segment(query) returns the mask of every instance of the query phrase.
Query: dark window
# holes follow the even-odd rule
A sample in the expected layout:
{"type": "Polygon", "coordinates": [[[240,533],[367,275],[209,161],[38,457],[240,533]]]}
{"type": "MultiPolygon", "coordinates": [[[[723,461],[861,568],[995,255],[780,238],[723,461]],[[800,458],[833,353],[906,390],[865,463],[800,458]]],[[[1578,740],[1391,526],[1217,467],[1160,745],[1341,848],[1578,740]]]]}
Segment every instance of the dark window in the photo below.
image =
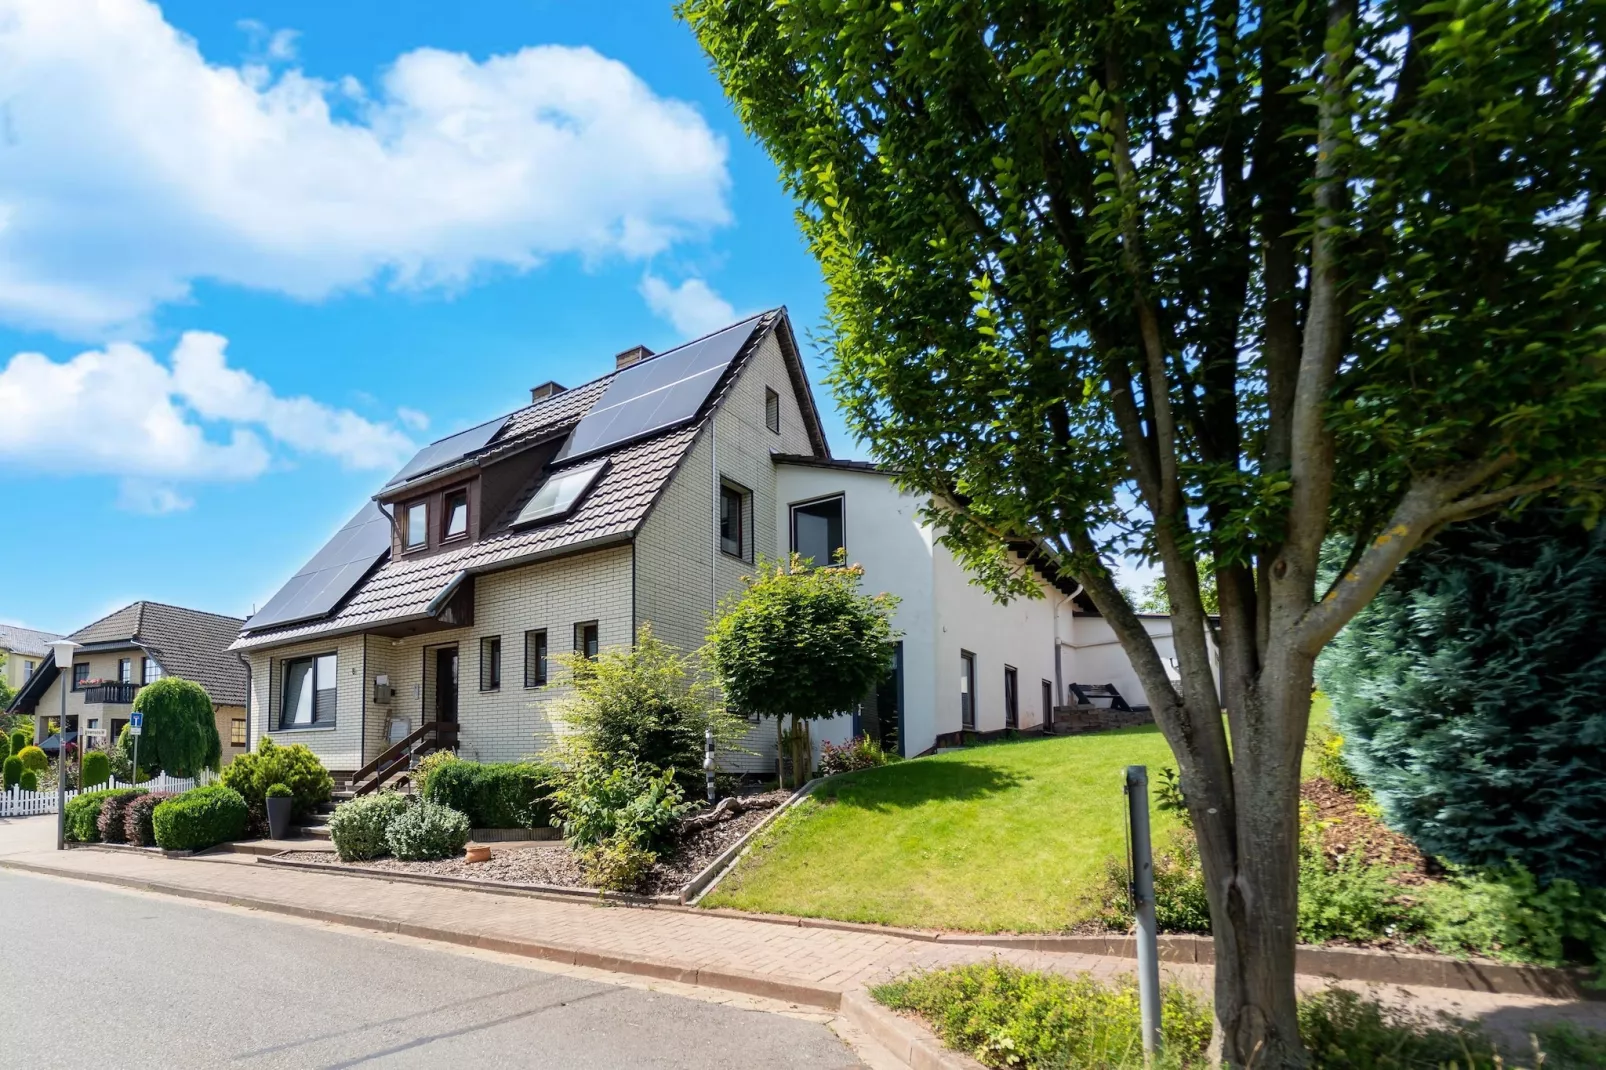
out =
{"type": "Polygon", "coordinates": [[[141,684],[149,684],[162,677],[162,670],[155,660],[147,656],[142,659],[142,671],[141,684]]]}
{"type": "Polygon", "coordinates": [[[468,531],[468,493],[465,488],[447,493],[444,498],[442,539],[447,540],[465,536],[468,531]]]}
{"type": "Polygon", "coordinates": [[[32,661],[24,661],[24,678],[25,682],[31,678],[36,668],[36,663],[32,661]]]}
{"type": "Polygon", "coordinates": [[[1018,678],[1017,670],[1013,667],[1006,666],[1004,672],[1004,678],[1005,728],[1014,729],[1019,727],[1018,678]]]}
{"type": "Polygon", "coordinates": [[[337,700],[337,656],[333,653],[285,660],[283,668],[283,687],[281,703],[280,729],[332,726],[335,722],[337,700]]]}
{"type": "Polygon", "coordinates": [[[81,690],[88,679],[90,667],[87,662],[77,662],[73,663],[72,690],[81,690]]]}
{"type": "Polygon", "coordinates": [[[825,566],[835,563],[838,553],[845,550],[843,510],[844,499],[839,496],[825,500],[792,506],[791,513],[792,540],[790,549],[814,566],[825,566]]]}
{"type": "Polygon", "coordinates": [[[428,538],[428,510],[427,503],[421,501],[409,505],[406,510],[405,536],[405,548],[410,550],[426,547],[428,538]]]}
{"type": "Polygon", "coordinates": [[[723,553],[746,559],[746,550],[744,516],[746,496],[741,490],[730,486],[722,486],[720,492],[720,545],[723,553]]]}
{"type": "Polygon", "coordinates": [[[966,651],[961,651],[960,705],[961,709],[961,727],[965,730],[974,730],[976,725],[975,702],[975,655],[966,651]]]}
{"type": "Polygon", "coordinates": [[[575,625],[574,634],[574,646],[575,652],[588,659],[595,659],[599,652],[599,631],[597,622],[586,622],[575,625]]]}
{"type": "Polygon", "coordinates": [[[525,632],[525,687],[529,688],[543,686],[547,683],[547,632],[543,629],[525,632]]]}
{"type": "Polygon", "coordinates": [[[480,690],[485,691],[499,689],[501,682],[501,642],[499,636],[482,637],[480,644],[480,690]]]}
{"type": "Polygon", "coordinates": [[[772,389],[766,387],[765,396],[765,419],[766,425],[770,431],[779,434],[780,430],[780,395],[772,389]]]}
{"type": "Polygon", "coordinates": [[[118,683],[129,684],[133,682],[133,672],[132,659],[125,658],[118,661],[118,683]]]}
{"type": "Polygon", "coordinates": [[[1042,723],[1045,729],[1053,727],[1053,701],[1054,689],[1052,683],[1046,679],[1041,681],[1042,691],[1042,706],[1043,716],[1042,723]]]}
{"type": "Polygon", "coordinates": [[[243,747],[247,742],[247,722],[243,719],[231,719],[230,746],[243,747]]]}

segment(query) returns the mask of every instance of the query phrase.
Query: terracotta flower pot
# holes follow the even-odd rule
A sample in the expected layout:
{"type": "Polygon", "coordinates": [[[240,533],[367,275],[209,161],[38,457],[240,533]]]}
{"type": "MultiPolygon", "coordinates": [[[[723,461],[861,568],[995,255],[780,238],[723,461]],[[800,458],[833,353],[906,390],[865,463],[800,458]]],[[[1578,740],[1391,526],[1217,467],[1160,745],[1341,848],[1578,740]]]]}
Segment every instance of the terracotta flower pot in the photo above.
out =
{"type": "Polygon", "coordinates": [[[480,863],[489,861],[491,857],[491,849],[489,845],[471,844],[466,847],[465,861],[470,864],[480,863]]]}

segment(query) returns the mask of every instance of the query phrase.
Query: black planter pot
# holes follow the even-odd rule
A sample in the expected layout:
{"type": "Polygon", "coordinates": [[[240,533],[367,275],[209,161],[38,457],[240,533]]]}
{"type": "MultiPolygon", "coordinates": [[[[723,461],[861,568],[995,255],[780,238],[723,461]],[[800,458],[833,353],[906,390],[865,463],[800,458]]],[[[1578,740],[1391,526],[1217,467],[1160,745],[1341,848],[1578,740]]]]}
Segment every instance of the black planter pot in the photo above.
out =
{"type": "Polygon", "coordinates": [[[265,802],[271,839],[278,840],[287,839],[290,831],[294,799],[290,797],[268,797],[265,802]]]}

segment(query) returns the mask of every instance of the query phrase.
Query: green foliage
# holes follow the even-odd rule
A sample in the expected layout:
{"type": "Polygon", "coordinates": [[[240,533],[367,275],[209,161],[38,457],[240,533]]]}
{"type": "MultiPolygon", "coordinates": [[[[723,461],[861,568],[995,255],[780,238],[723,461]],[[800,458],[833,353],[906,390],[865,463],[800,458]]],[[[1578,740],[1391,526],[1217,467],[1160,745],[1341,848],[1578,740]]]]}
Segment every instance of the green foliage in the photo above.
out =
{"type": "MultiPolygon", "coordinates": [[[[1210,933],[1210,921],[1207,896],[1196,843],[1190,834],[1180,833],[1167,850],[1154,857],[1154,883],[1157,925],[1161,931],[1173,933],[1210,933]]],[[[1095,893],[1098,907],[1097,920],[1106,927],[1118,931],[1131,931],[1135,921],[1128,884],[1129,876],[1124,859],[1109,858],[1106,863],[1104,880],[1095,893]]]]}
{"type": "Polygon", "coordinates": [[[1418,842],[1423,851],[1472,868],[1496,868],[1515,861],[1545,882],[1561,879],[1606,886],[1606,728],[1606,613],[1606,524],[1587,531],[1563,510],[1536,507],[1515,518],[1452,528],[1407,563],[1321,657],[1318,674],[1333,703],[1333,719],[1344,735],[1343,754],[1382,807],[1390,825],[1418,842]]]}
{"type": "Polygon", "coordinates": [[[383,791],[349,800],[339,805],[331,816],[329,822],[330,836],[341,861],[361,861],[383,856],[389,849],[387,834],[390,822],[409,807],[406,798],[394,792],[383,791]]]}
{"type": "Polygon", "coordinates": [[[433,751],[424,756],[410,772],[410,778],[420,794],[426,797],[429,790],[429,781],[437,769],[460,760],[454,751],[442,749],[433,751]]]}
{"type": "Polygon", "coordinates": [[[396,858],[406,861],[423,861],[441,859],[461,853],[469,839],[471,832],[468,817],[445,806],[425,802],[415,806],[408,806],[390,820],[386,833],[386,845],[396,858]]]}
{"type": "MultiPolygon", "coordinates": [[[[922,972],[871,989],[874,999],[895,1010],[913,1012],[927,1021],[946,1046],[968,1053],[988,1067],[1032,1070],[1078,1066],[1092,1070],[1137,1070],[1145,1065],[1141,1042],[1141,1018],[1136,985],[1129,976],[1110,986],[1084,975],[1076,977],[1031,972],[996,961],[922,972]]],[[[1207,1006],[1188,989],[1168,984],[1162,991],[1162,1031],[1165,1059],[1158,1067],[1206,1067],[1212,1020],[1207,1006]]]]}
{"type": "Polygon", "coordinates": [[[619,838],[649,851],[667,843],[685,815],[696,806],[686,801],[671,771],[657,771],[646,765],[627,760],[614,766],[598,759],[571,768],[551,798],[561,817],[565,838],[577,849],[591,848],[619,838]]]}
{"type": "Polygon", "coordinates": [[[152,815],[152,825],[156,843],[165,850],[196,850],[243,838],[250,815],[246,801],[239,792],[219,784],[195,788],[166,800],[156,806],[152,815]]]}
{"type": "Polygon", "coordinates": [[[38,773],[32,769],[23,769],[18,780],[18,786],[22,791],[35,792],[39,791],[39,780],[38,773]]]}
{"type": "Polygon", "coordinates": [[[1606,976],[1606,889],[1581,887],[1563,878],[1542,886],[1530,872],[1514,866],[1484,874],[1458,874],[1443,883],[1421,890],[1424,938],[1436,950],[1451,953],[1468,953],[1555,966],[1578,962],[1593,963],[1599,975],[1606,976]]]}
{"type": "Polygon", "coordinates": [[[176,777],[195,777],[204,769],[218,769],[221,751],[211,699],[200,685],[176,676],[165,676],[139,689],[132,708],[144,715],[142,734],[139,741],[140,757],[150,767],[176,777]]]}
{"type": "Polygon", "coordinates": [[[333,790],[333,779],[314,753],[302,744],[281,745],[264,736],[259,743],[257,751],[237,756],[221,772],[220,783],[236,791],[245,798],[254,813],[261,813],[268,788],[281,783],[289,787],[295,800],[293,815],[297,818],[305,817],[330,798],[333,790]]]}
{"type": "Polygon", "coordinates": [[[26,728],[15,728],[9,734],[10,752],[13,755],[19,754],[21,750],[31,744],[33,740],[33,730],[31,725],[26,728]]]}
{"type": "Polygon", "coordinates": [[[146,794],[145,789],[131,788],[121,790],[108,795],[102,802],[96,824],[100,841],[107,843],[127,843],[126,822],[128,807],[133,800],[146,794]]]}
{"type": "MultiPolygon", "coordinates": [[[[135,770],[133,764],[134,738],[128,726],[124,725],[120,731],[115,746],[108,756],[112,776],[121,781],[129,783],[139,783],[154,778],[160,771],[148,762],[135,770]]],[[[147,753],[142,746],[139,757],[143,762],[147,757],[147,753]]]]}
{"type": "Polygon", "coordinates": [[[23,767],[41,773],[49,770],[49,759],[41,748],[28,744],[14,755],[19,758],[23,767]]]}
{"type": "Polygon", "coordinates": [[[742,719],[726,711],[716,691],[699,676],[696,656],[681,656],[643,624],[632,648],[603,650],[594,660],[578,655],[559,655],[557,659],[571,671],[573,687],[561,703],[560,715],[569,731],[565,744],[617,759],[629,759],[661,769],[673,769],[683,785],[692,790],[701,779],[706,730],[713,729],[716,748],[723,753],[737,748],[747,729],[742,719]]]}
{"type": "Polygon", "coordinates": [[[818,772],[822,777],[885,765],[897,756],[889,756],[880,743],[865,734],[851,739],[848,743],[838,746],[827,741],[822,743],[818,772]]]}
{"type": "MultiPolygon", "coordinates": [[[[1128,598],[1137,610],[1144,613],[1171,614],[1173,610],[1170,602],[1166,577],[1161,574],[1145,587],[1140,596],[1128,598]]],[[[1198,561],[1199,577],[1199,594],[1205,613],[1216,614],[1220,612],[1219,600],[1214,572],[1214,560],[1207,555],[1198,561]]]]}
{"type": "Polygon", "coordinates": [[[552,767],[536,762],[502,763],[483,763],[455,760],[436,764],[424,779],[421,794],[424,800],[449,807],[467,816],[474,828],[492,829],[545,827],[550,824],[551,810],[549,800],[557,774],[552,767]]]}
{"type": "Polygon", "coordinates": [[[111,777],[109,757],[103,752],[92,750],[85,753],[82,760],[82,787],[88,788],[107,782],[111,777]]]}
{"type": "Polygon", "coordinates": [[[591,887],[604,890],[628,892],[638,890],[647,879],[658,858],[657,854],[625,836],[616,836],[599,844],[584,848],[577,853],[577,861],[582,873],[591,887]]]}
{"type": "Polygon", "coordinates": [[[1162,766],[1158,772],[1154,788],[1154,804],[1159,811],[1172,815],[1188,827],[1192,828],[1192,819],[1180,781],[1180,777],[1176,769],[1169,766],[1162,766]]]}
{"type": "Polygon", "coordinates": [[[177,796],[173,792],[150,792],[128,800],[126,804],[124,827],[124,835],[127,842],[137,846],[154,846],[156,842],[153,821],[154,811],[163,803],[177,796]]]}
{"type": "Polygon", "coordinates": [[[5,679],[0,679],[0,714],[9,708],[16,696],[17,690],[12,688],[5,679]]]}
{"type": "Polygon", "coordinates": [[[14,755],[5,759],[0,765],[4,772],[0,774],[5,791],[19,785],[24,768],[20,757],[14,755]]]}
{"type": "Polygon", "coordinates": [[[0,735],[0,764],[11,755],[11,750],[10,737],[7,735],[0,735]]]}
{"type": "Polygon", "coordinates": [[[1326,779],[1339,789],[1351,794],[1370,796],[1369,791],[1352,770],[1344,755],[1344,737],[1329,730],[1307,741],[1307,746],[1312,750],[1316,774],[1326,779]]]}
{"type": "Polygon", "coordinates": [[[287,784],[276,782],[268,787],[265,792],[265,798],[293,798],[294,794],[287,784]]]}
{"type": "Polygon", "coordinates": [[[64,821],[66,838],[75,842],[91,843],[101,841],[99,821],[103,805],[114,798],[125,802],[144,793],[138,789],[126,788],[83,792],[67,801],[64,821]]]}
{"type": "Polygon", "coordinates": [[[1332,940],[1368,942],[1381,938],[1406,935],[1416,921],[1399,888],[1389,882],[1393,872],[1389,867],[1367,863],[1355,853],[1344,854],[1334,861],[1327,860],[1320,850],[1302,852],[1299,876],[1298,936],[1302,943],[1322,943],[1332,940]]]}

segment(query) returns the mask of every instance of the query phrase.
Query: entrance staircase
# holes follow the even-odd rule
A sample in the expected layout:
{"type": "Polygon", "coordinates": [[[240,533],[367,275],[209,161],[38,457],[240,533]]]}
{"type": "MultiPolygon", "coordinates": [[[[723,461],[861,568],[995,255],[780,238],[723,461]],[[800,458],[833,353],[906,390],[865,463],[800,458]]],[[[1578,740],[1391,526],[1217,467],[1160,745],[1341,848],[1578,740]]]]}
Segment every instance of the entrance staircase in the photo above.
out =
{"type": "Polygon", "coordinates": [[[424,724],[343,781],[337,783],[333,798],[338,801],[358,797],[373,792],[414,769],[425,756],[438,750],[455,750],[458,739],[458,726],[455,722],[431,721],[424,724]]]}

